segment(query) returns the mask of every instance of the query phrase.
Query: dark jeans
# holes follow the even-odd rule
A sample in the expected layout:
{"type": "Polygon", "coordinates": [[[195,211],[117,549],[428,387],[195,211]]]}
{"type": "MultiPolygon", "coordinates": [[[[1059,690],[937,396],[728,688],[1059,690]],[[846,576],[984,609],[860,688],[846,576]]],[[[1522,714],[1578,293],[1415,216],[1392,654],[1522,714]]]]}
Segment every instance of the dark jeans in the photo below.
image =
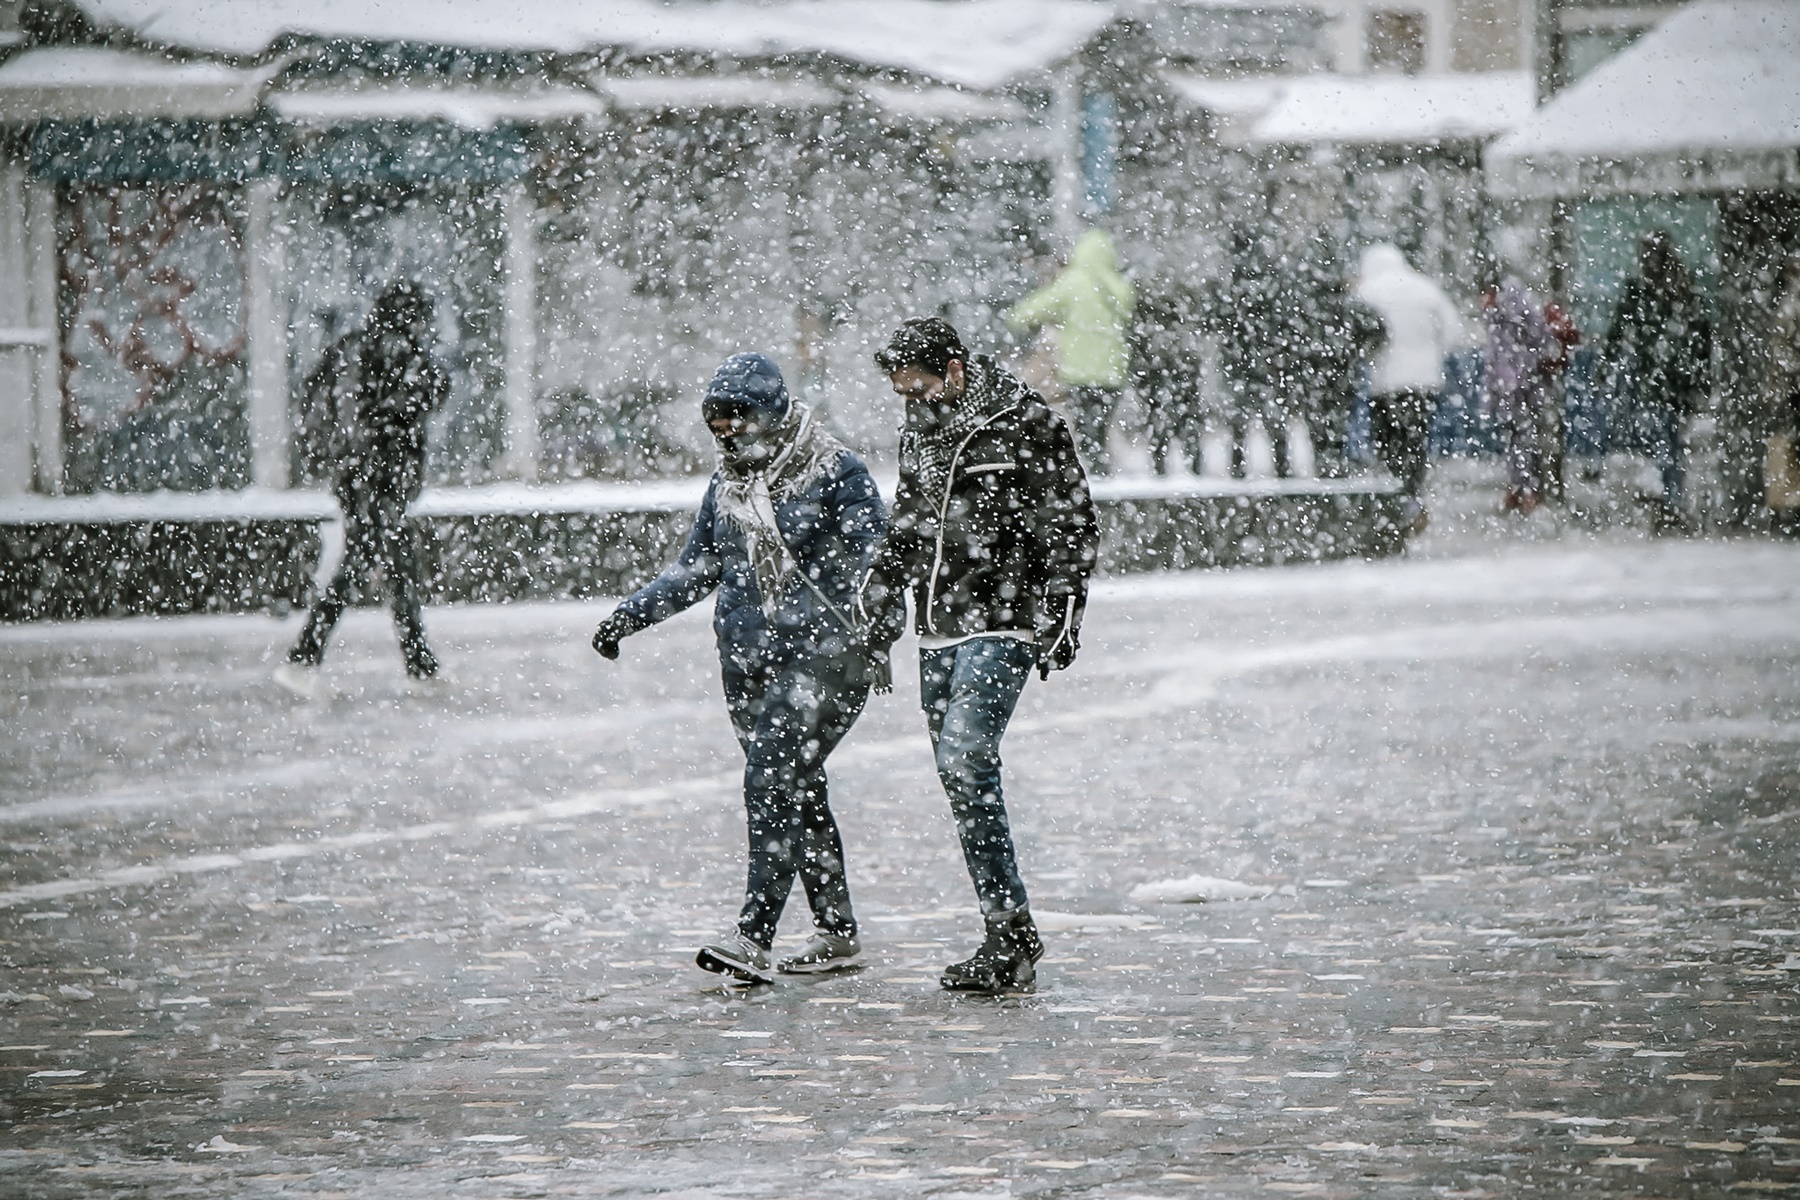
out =
{"type": "Polygon", "coordinates": [[[760,946],[770,947],[796,875],[800,876],[818,929],[850,937],[856,933],[840,834],[829,806],[825,760],[858,718],[868,698],[868,684],[846,680],[847,660],[819,656],[775,669],[745,668],[728,658],[723,667],[724,689],[732,725],[745,755],[744,793],[748,833],[748,877],[738,930],[760,946]]]}
{"type": "Polygon", "coordinates": [[[1323,402],[1314,423],[1314,431],[1317,442],[1316,463],[1317,473],[1324,478],[1343,478],[1348,472],[1347,448],[1349,428],[1355,401],[1352,395],[1330,395],[1323,402]]]}
{"type": "Polygon", "coordinates": [[[1182,443],[1192,474],[1199,475],[1202,469],[1202,440],[1204,425],[1187,397],[1165,399],[1152,396],[1145,399],[1152,465],[1155,475],[1165,476],[1168,472],[1171,455],[1178,440],[1182,443]]]}
{"type": "MultiPolygon", "coordinates": [[[[1249,431],[1259,418],[1256,412],[1236,408],[1229,414],[1229,429],[1231,440],[1231,476],[1242,479],[1246,473],[1249,431]]],[[[1288,418],[1280,413],[1268,412],[1260,416],[1271,445],[1273,470],[1277,477],[1287,478],[1292,476],[1288,440],[1288,418]]]]}
{"type": "Polygon", "coordinates": [[[1423,489],[1428,464],[1427,441],[1434,400],[1434,394],[1421,389],[1373,395],[1370,400],[1371,440],[1373,450],[1386,469],[1401,482],[1403,495],[1415,501],[1423,489]]]}
{"type": "Polygon", "coordinates": [[[1515,492],[1541,496],[1544,492],[1543,410],[1547,402],[1542,392],[1533,386],[1502,397],[1495,405],[1505,438],[1509,485],[1515,492]]]}
{"type": "Polygon", "coordinates": [[[940,780],[949,799],[967,864],[984,916],[1025,907],[1028,899],[1019,871],[1002,793],[999,744],[1037,656],[1033,644],[1006,637],[982,637],[940,650],[921,650],[921,693],[940,780]]]}
{"type": "Polygon", "coordinates": [[[1685,497],[1686,451],[1686,415],[1672,404],[1654,411],[1650,421],[1650,457],[1659,467],[1663,492],[1662,501],[1667,512],[1672,515],[1681,512],[1685,497]]]}
{"type": "Polygon", "coordinates": [[[315,668],[322,662],[327,642],[346,605],[355,582],[373,568],[379,569],[391,606],[408,675],[426,679],[435,675],[440,667],[427,644],[422,623],[417,538],[400,501],[383,501],[365,505],[353,505],[345,510],[345,547],[343,559],[328,587],[314,605],[298,639],[288,656],[289,662],[315,668]]]}
{"type": "Polygon", "coordinates": [[[1110,475],[1112,468],[1107,444],[1109,423],[1121,397],[1121,389],[1090,386],[1070,386],[1066,389],[1073,417],[1073,431],[1079,456],[1093,474],[1110,475]]]}

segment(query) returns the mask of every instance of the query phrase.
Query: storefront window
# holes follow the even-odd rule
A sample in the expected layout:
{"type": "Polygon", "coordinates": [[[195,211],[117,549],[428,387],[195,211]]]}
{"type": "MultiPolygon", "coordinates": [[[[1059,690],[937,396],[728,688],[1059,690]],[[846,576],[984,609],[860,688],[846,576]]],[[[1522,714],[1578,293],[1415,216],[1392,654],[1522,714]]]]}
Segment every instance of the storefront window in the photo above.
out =
{"type": "Polygon", "coordinates": [[[234,193],[208,183],[68,188],[59,209],[59,303],[62,326],[62,378],[66,447],[65,485],[71,492],[177,490],[244,487],[249,482],[250,456],[245,404],[246,310],[242,212],[234,193]]]}
{"type": "Polygon", "coordinates": [[[1404,11],[1377,11],[1369,14],[1367,32],[1367,62],[1369,70],[1417,74],[1425,68],[1426,22],[1423,13],[1404,11]]]}

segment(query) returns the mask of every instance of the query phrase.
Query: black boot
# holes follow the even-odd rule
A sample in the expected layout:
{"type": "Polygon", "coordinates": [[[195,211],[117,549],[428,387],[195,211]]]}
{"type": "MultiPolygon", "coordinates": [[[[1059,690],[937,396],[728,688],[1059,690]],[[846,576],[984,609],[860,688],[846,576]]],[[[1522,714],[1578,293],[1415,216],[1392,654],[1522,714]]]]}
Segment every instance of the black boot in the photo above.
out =
{"type": "Polygon", "coordinates": [[[986,941],[968,960],[950,965],[942,974],[939,984],[946,989],[994,994],[1030,990],[1035,983],[1035,963],[1043,957],[1044,949],[1028,909],[1022,908],[986,917],[986,941]]]}

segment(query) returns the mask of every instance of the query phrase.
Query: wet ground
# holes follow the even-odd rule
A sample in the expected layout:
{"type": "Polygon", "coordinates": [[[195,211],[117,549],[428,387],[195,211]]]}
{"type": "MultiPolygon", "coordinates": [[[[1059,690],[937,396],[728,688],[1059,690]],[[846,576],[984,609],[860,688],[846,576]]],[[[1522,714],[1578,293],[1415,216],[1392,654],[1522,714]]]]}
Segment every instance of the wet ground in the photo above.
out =
{"type": "Polygon", "coordinates": [[[944,995],[935,974],[977,934],[971,894],[926,754],[914,682],[875,704],[834,762],[833,782],[871,961],[859,974],[732,993],[690,967],[694,945],[727,924],[741,878],[736,766],[701,612],[629,641],[616,665],[586,649],[598,605],[432,610],[427,623],[454,680],[442,692],[411,692],[382,617],[354,614],[327,664],[327,696],[296,705],[267,681],[296,620],[210,618],[0,629],[0,1196],[519,1196],[1712,1196],[1800,1189],[1800,895],[1800,546],[1563,535],[1540,521],[1531,540],[1429,535],[1406,561],[1111,581],[1098,588],[1076,670],[1030,687],[1007,748],[1009,803],[1049,951],[1035,996],[993,1001],[944,995]],[[1133,903],[1137,886],[1198,874],[1272,888],[1266,898],[1205,904],[1133,903]]]}

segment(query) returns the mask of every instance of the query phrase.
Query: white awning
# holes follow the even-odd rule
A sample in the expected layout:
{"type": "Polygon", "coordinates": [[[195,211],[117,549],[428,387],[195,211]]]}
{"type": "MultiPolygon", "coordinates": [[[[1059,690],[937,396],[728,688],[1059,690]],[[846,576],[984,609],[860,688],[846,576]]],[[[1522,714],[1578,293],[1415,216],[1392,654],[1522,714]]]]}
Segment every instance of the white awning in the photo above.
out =
{"type": "Polygon", "coordinates": [[[150,117],[215,119],[248,115],[258,107],[262,91],[282,63],[247,69],[206,61],[182,61],[155,54],[96,47],[45,47],[25,50],[0,66],[0,121],[20,122],[47,119],[150,117]]]}
{"type": "Polygon", "coordinates": [[[1800,5],[1787,0],[1702,0],[1677,12],[1645,37],[1554,98],[1516,132],[1491,145],[1484,160],[1490,185],[1497,194],[1530,197],[1666,194],[1800,186],[1800,5]]]}
{"type": "Polygon", "coordinates": [[[283,118],[294,122],[326,125],[355,121],[444,121],[477,131],[502,123],[531,124],[554,121],[604,117],[606,109],[602,98],[583,88],[566,87],[518,89],[428,86],[413,84],[386,84],[366,87],[309,87],[275,92],[268,97],[268,106],[283,118]]]}
{"type": "Polygon", "coordinates": [[[253,57],[264,54],[283,37],[401,42],[507,50],[573,53],[609,48],[645,55],[690,53],[751,58],[821,54],[979,89],[995,88],[1069,58],[1117,17],[1113,5],[1092,0],[780,0],[616,0],[582,4],[559,0],[312,0],[300,5],[263,0],[75,0],[99,25],[122,28],[148,41],[220,54],[253,57]]]}
{"type": "Polygon", "coordinates": [[[1418,76],[1384,75],[1333,76],[1315,75],[1298,78],[1253,128],[1252,139],[1263,143],[1361,145],[1429,145],[1452,141],[1485,141],[1512,131],[1527,119],[1532,109],[1532,82],[1526,72],[1485,72],[1418,76]]]}
{"type": "Polygon", "coordinates": [[[1188,103],[1212,113],[1229,117],[1259,116],[1271,109],[1299,77],[1285,76],[1253,76],[1223,79],[1171,71],[1163,73],[1164,80],[1188,103]]]}
{"type": "Polygon", "coordinates": [[[594,76],[593,87],[619,108],[628,111],[707,111],[740,109],[800,111],[837,106],[844,98],[841,92],[806,80],[748,75],[668,75],[594,76]]]}
{"type": "Polygon", "coordinates": [[[885,112],[913,121],[939,121],[955,123],[1011,122],[1026,120],[1026,107],[1016,98],[945,87],[914,87],[868,83],[860,88],[860,92],[885,112]]]}
{"type": "Polygon", "coordinates": [[[1454,141],[1486,141],[1516,128],[1530,115],[1532,84],[1525,72],[1489,72],[1424,76],[1319,74],[1218,79],[1170,72],[1163,78],[1183,100],[1220,118],[1221,138],[1227,142],[1298,145],[1369,145],[1422,146],[1454,141]]]}

